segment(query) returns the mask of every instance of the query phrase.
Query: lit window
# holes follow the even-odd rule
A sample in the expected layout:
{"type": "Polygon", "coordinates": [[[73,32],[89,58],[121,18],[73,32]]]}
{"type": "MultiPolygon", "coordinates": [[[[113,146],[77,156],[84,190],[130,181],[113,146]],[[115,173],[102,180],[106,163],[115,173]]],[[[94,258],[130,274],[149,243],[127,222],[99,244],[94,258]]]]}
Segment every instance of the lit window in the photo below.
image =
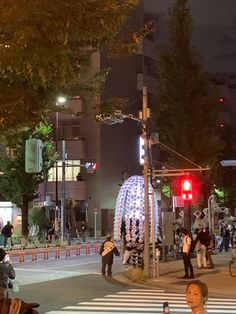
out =
{"type": "MultiPolygon", "coordinates": [[[[81,169],[79,165],[81,164],[80,160],[68,160],[66,161],[65,172],[65,180],[68,181],[74,181],[78,180],[76,178],[77,174],[81,171],[81,169]]],[[[49,175],[48,180],[49,182],[56,181],[56,167],[54,167],[49,170],[49,175]]],[[[62,162],[60,159],[57,164],[58,164],[58,181],[62,181],[62,162]]]]}

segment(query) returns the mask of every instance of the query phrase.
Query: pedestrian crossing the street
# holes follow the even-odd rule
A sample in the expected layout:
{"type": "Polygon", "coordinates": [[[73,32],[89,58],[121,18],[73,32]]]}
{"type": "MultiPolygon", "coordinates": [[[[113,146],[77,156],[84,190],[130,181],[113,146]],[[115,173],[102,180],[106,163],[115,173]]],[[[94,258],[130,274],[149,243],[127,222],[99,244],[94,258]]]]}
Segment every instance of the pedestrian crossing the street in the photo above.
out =
{"type": "MultiPolygon", "coordinates": [[[[77,313],[84,314],[93,314],[97,313],[104,314],[150,314],[154,313],[158,314],[162,314],[162,306],[163,302],[168,301],[169,303],[171,314],[182,314],[191,312],[186,303],[185,298],[185,294],[181,293],[169,293],[164,290],[140,289],[130,289],[127,291],[122,291],[115,294],[110,294],[100,298],[96,298],[87,302],[81,302],[76,305],[64,307],[61,310],[48,312],[44,314],[73,314],[77,313]]],[[[236,299],[224,298],[209,298],[207,305],[207,312],[213,314],[236,314],[236,299]]]]}

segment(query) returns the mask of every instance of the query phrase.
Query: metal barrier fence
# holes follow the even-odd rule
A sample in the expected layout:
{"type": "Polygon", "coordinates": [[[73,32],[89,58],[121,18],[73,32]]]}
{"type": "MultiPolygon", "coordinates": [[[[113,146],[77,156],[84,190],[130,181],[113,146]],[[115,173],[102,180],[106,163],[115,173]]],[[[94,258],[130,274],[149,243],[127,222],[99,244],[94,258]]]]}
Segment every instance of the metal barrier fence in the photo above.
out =
{"type": "MultiPolygon", "coordinates": [[[[32,261],[54,259],[52,258],[58,259],[62,257],[68,258],[82,255],[99,254],[100,250],[101,243],[99,242],[92,243],[88,242],[89,243],[83,243],[74,245],[49,247],[37,248],[14,249],[14,250],[7,251],[10,257],[11,263],[22,263],[32,261]]],[[[119,250],[123,249],[121,243],[117,245],[119,250]]]]}

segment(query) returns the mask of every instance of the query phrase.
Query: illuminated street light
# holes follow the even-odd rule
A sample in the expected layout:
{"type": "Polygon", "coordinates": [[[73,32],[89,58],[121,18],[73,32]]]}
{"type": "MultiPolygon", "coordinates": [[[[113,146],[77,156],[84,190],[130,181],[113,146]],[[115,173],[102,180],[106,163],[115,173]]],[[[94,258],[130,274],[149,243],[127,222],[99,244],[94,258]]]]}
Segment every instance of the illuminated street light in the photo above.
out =
{"type": "MultiPolygon", "coordinates": [[[[58,163],[56,160],[56,170],[55,187],[55,206],[56,204],[55,213],[55,220],[59,218],[59,211],[58,213],[59,207],[58,190],[58,163]]],[[[56,111],[56,116],[55,133],[55,149],[57,154],[59,155],[58,152],[59,128],[59,122],[58,115],[58,111],[56,111]]],[[[62,96],[61,96],[57,98],[57,100],[56,105],[59,107],[66,102],[66,98],[62,96]]]]}

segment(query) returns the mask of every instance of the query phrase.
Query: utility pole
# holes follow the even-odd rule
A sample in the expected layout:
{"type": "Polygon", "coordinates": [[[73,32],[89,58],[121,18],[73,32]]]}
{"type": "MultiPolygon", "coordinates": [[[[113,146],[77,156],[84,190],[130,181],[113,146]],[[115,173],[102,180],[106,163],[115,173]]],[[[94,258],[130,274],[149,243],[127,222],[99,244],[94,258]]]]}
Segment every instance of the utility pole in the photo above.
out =
{"type": "Polygon", "coordinates": [[[60,223],[61,235],[61,239],[64,240],[65,234],[65,165],[66,155],[65,140],[63,140],[62,143],[62,178],[61,195],[61,219],[60,223]]]}
{"type": "Polygon", "coordinates": [[[184,226],[191,234],[191,202],[189,201],[184,201],[184,226]]]}
{"type": "Polygon", "coordinates": [[[141,122],[142,120],[142,129],[143,127],[142,133],[144,141],[144,163],[143,167],[144,185],[144,211],[145,223],[144,228],[145,226],[144,237],[144,271],[145,275],[150,276],[150,223],[149,200],[149,186],[148,182],[149,178],[149,171],[148,142],[148,137],[147,126],[148,118],[150,117],[150,113],[147,104],[147,87],[143,87],[143,108],[141,122]]]}
{"type": "MultiPolygon", "coordinates": [[[[58,161],[56,161],[55,170],[56,170],[55,177],[55,222],[59,217],[59,210],[58,193],[58,161]]],[[[58,116],[58,112],[56,112],[55,130],[56,131],[55,138],[55,144],[56,153],[58,153],[58,138],[59,138],[58,134],[59,130],[58,129],[59,125],[58,116]]]]}

